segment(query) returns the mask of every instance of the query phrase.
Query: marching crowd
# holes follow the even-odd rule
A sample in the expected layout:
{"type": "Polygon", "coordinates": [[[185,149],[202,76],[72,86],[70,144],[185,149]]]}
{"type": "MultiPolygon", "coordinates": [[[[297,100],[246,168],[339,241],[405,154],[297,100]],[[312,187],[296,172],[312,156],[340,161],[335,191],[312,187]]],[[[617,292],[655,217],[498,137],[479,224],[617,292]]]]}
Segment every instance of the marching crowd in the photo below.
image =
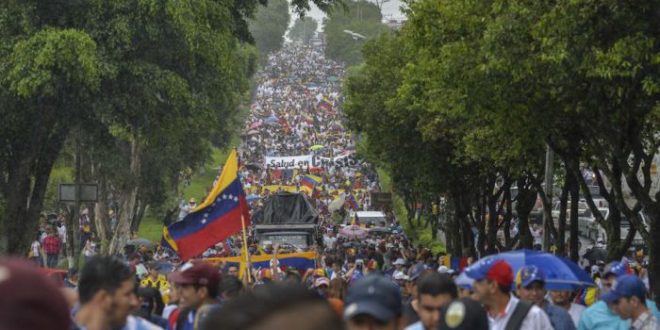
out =
{"type": "MultiPolygon", "coordinates": [[[[122,258],[90,254],[80,271],[70,271],[61,288],[25,262],[7,259],[0,261],[0,307],[0,329],[395,329],[507,329],[658,329],[659,312],[649,293],[648,286],[637,274],[641,271],[627,260],[588,266],[596,279],[594,286],[583,285],[549,288],[550,278],[543,266],[535,265],[516,265],[504,260],[456,260],[412,243],[389,212],[379,231],[366,229],[352,233],[341,230],[359,223],[355,212],[373,209],[370,193],[379,191],[378,177],[372,166],[354,160],[355,142],[342,123],[340,85],[344,70],[342,66],[324,58],[321,49],[289,45],[269,56],[267,66],[257,74],[257,88],[240,147],[241,177],[253,214],[258,214],[270,194],[284,191],[304,193],[320,214],[321,240],[311,247],[287,246],[249,239],[250,255],[273,255],[268,268],[247,270],[233,263],[209,262],[214,257],[240,256],[243,247],[239,234],[207,250],[200,259],[182,263],[169,250],[129,249],[122,258]],[[312,267],[300,269],[283,265],[277,260],[280,253],[313,250],[319,254],[312,267]]],[[[37,238],[36,254],[45,249],[47,266],[55,267],[62,243],[56,227],[47,227],[45,236],[37,238]]],[[[189,204],[179,218],[195,207],[189,204]]]]}

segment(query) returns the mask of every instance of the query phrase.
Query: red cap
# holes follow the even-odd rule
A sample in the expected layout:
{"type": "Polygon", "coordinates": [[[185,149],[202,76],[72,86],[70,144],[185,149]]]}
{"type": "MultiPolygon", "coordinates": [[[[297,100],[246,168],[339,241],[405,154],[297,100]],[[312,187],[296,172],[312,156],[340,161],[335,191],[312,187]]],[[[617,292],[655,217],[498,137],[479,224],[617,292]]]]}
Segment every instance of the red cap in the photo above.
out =
{"type": "Polygon", "coordinates": [[[486,273],[486,278],[490,280],[494,281],[501,285],[506,286],[511,286],[513,283],[513,271],[511,267],[507,262],[503,260],[499,260],[494,263],[486,273]]]}
{"type": "Polygon", "coordinates": [[[0,307],[0,329],[60,329],[65,330],[70,328],[71,321],[67,303],[62,293],[53,280],[40,273],[36,267],[22,260],[12,259],[0,259],[0,307]]]}
{"type": "Polygon", "coordinates": [[[211,287],[218,287],[220,280],[219,270],[209,263],[201,261],[197,262],[189,262],[185,264],[177,271],[170,274],[169,279],[176,284],[193,284],[211,287]]]}

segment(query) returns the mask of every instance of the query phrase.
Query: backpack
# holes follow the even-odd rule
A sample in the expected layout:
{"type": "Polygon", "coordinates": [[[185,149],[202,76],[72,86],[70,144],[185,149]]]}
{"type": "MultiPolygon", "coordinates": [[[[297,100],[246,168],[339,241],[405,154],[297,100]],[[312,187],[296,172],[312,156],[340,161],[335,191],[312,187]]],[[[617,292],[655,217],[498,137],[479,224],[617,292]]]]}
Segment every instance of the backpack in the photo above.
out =
{"type": "Polygon", "coordinates": [[[516,330],[520,329],[525,318],[533,306],[533,304],[520,300],[518,303],[506,325],[504,330],[516,330]]]}

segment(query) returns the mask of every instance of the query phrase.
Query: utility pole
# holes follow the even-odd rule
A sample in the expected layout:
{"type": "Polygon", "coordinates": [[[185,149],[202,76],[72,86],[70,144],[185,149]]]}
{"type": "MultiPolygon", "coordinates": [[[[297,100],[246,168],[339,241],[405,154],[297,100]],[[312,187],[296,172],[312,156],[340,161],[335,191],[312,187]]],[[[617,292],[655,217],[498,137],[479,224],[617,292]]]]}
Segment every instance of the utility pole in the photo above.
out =
{"type": "MultiPolygon", "coordinates": [[[[549,199],[548,204],[552,205],[553,198],[554,172],[554,154],[552,150],[549,145],[546,145],[545,174],[545,195],[547,199],[549,199]]],[[[544,212],[543,223],[543,234],[542,251],[549,251],[550,235],[549,225],[552,221],[547,217],[551,217],[551,212],[544,212]]]]}

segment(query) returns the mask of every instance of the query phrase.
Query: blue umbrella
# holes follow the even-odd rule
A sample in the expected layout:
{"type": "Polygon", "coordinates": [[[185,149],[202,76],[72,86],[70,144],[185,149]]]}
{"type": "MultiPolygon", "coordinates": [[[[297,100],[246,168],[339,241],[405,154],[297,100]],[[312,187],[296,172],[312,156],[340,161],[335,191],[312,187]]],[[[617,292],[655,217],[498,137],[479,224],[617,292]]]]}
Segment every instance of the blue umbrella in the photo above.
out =
{"type": "Polygon", "coordinates": [[[278,118],[276,116],[272,115],[271,116],[265,119],[264,122],[267,124],[277,124],[278,122],[278,118]]]}
{"type": "Polygon", "coordinates": [[[259,195],[253,194],[251,194],[247,196],[246,199],[248,202],[252,202],[257,200],[261,198],[259,195]]]}
{"type": "Polygon", "coordinates": [[[545,288],[551,290],[573,290],[582,287],[592,286],[595,284],[589,274],[572,261],[566,258],[543,252],[531,250],[516,250],[492,255],[482,258],[470,267],[474,267],[484,263],[488,263],[497,260],[505,260],[512,268],[515,276],[520,268],[524,266],[533,265],[542,269],[546,277],[545,288]]]}

